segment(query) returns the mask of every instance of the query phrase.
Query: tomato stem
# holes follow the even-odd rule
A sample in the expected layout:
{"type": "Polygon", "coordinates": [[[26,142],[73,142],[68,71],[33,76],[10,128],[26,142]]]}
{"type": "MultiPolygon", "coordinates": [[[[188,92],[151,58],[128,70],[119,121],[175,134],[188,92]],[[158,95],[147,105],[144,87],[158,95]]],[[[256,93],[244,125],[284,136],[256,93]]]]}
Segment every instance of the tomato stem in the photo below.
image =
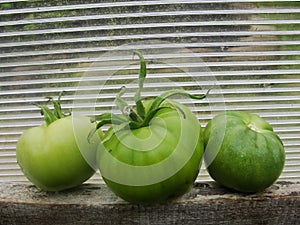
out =
{"type": "Polygon", "coordinates": [[[47,126],[59,119],[71,115],[71,113],[65,114],[62,111],[61,105],[60,100],[61,102],[61,96],[63,95],[64,91],[63,91],[59,93],[58,100],[54,100],[52,97],[48,97],[49,101],[53,104],[54,108],[52,111],[48,106],[44,105],[35,105],[41,109],[41,113],[44,117],[44,121],[45,121],[47,126]]]}
{"type": "Polygon", "coordinates": [[[138,51],[133,51],[133,56],[137,54],[140,60],[140,66],[138,82],[138,88],[135,94],[134,98],[136,106],[136,110],[129,106],[125,100],[122,97],[126,91],[126,90],[125,86],[123,86],[117,95],[115,101],[116,104],[124,116],[126,116],[132,121],[142,123],[145,117],[145,108],[142,102],[141,96],[141,92],[143,88],[144,83],[146,76],[146,63],[144,58],[142,54],[138,51]]]}
{"type": "Polygon", "coordinates": [[[206,94],[194,95],[180,89],[176,89],[167,91],[156,97],[150,106],[149,110],[146,111],[142,100],[141,94],[146,76],[146,63],[144,58],[142,54],[138,51],[134,51],[134,55],[138,55],[140,62],[140,66],[138,82],[138,88],[135,94],[134,99],[136,104],[135,108],[128,105],[126,101],[122,97],[127,89],[123,86],[120,91],[116,96],[115,102],[118,107],[122,113],[122,116],[118,116],[111,113],[109,113],[98,116],[95,117],[95,121],[100,121],[97,125],[95,131],[91,132],[91,135],[95,133],[97,129],[107,124],[114,124],[119,125],[123,127],[129,126],[130,129],[136,129],[147,126],[158,111],[164,108],[168,108],[173,106],[160,106],[166,99],[171,97],[175,95],[180,95],[188,97],[194,99],[203,99],[209,94],[209,89],[206,94]]]}

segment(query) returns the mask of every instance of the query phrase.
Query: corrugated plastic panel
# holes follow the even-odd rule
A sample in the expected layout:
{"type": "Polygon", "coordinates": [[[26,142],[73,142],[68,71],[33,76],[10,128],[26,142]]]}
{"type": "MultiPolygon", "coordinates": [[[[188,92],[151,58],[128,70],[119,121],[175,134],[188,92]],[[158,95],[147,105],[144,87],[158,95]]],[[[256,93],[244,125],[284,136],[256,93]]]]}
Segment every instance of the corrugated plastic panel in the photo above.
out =
{"type": "MultiPolygon", "coordinates": [[[[135,91],[138,65],[137,59],[132,59],[132,50],[141,50],[148,62],[149,75],[143,92],[145,96],[155,96],[163,91],[174,87],[186,89],[193,93],[204,93],[207,89],[212,88],[210,97],[202,101],[177,99],[183,103],[189,105],[204,126],[217,113],[224,110],[239,110],[257,113],[271,123],[284,142],[286,153],[286,164],[280,179],[287,180],[300,180],[300,1],[221,0],[141,1],[91,1],[87,0],[61,1],[17,1],[1,0],[0,6],[0,181],[26,181],[17,164],[15,154],[16,143],[20,134],[25,130],[42,123],[42,118],[37,107],[32,104],[46,102],[46,96],[56,96],[63,90],[67,91],[62,100],[63,106],[77,113],[85,112],[90,114],[114,109],[114,99],[116,93],[122,85],[126,84],[128,91],[126,97],[130,99],[135,91]]],[[[210,180],[203,165],[198,180],[210,180]]],[[[99,181],[101,176],[97,175],[91,181],[99,181]]]]}

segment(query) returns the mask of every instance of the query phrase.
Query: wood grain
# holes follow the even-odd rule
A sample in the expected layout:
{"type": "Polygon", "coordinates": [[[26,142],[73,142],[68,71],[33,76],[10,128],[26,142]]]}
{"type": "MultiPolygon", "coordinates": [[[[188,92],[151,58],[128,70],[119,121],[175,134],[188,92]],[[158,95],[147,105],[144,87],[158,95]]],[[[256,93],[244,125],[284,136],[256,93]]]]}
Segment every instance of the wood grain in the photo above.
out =
{"type": "Polygon", "coordinates": [[[249,195],[233,192],[219,186],[213,182],[207,183],[196,183],[191,191],[182,197],[165,203],[150,205],[136,205],[125,202],[117,197],[102,184],[85,184],[77,188],[67,191],[51,193],[38,190],[34,186],[30,185],[13,183],[2,183],[0,187],[0,224],[81,224],[103,224],[107,225],[112,224],[156,224],[160,225],[173,224],[195,225],[196,224],[300,224],[300,183],[284,182],[278,182],[263,192],[249,195]]]}

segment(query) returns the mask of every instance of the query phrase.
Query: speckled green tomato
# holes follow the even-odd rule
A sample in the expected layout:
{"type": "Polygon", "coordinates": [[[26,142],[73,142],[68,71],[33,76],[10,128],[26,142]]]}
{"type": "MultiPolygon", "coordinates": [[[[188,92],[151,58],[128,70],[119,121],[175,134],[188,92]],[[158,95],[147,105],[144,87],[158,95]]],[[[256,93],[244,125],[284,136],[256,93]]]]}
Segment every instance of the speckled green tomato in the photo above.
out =
{"type": "Polygon", "coordinates": [[[207,164],[207,169],[212,178],[223,186],[242,192],[249,193],[259,192],[272,185],[279,177],[283,169],[285,161],[285,153],[283,144],[278,135],[273,130],[272,126],[262,118],[255,114],[250,114],[245,112],[233,111],[229,111],[215,116],[207,125],[204,132],[205,155],[204,158],[207,164]],[[215,143],[219,143],[218,147],[215,143]]]}
{"type": "MultiPolygon", "coordinates": [[[[200,123],[194,114],[186,107],[178,103],[169,100],[162,104],[162,108],[156,112],[149,125],[135,129],[124,128],[116,131],[116,128],[112,128],[104,135],[104,145],[105,149],[98,151],[97,158],[98,164],[103,178],[109,188],[117,195],[127,201],[137,203],[147,203],[158,202],[179,196],[187,192],[192,186],[198,174],[204,149],[203,142],[203,135],[200,123]]],[[[144,105],[149,105],[145,102],[144,105]]]]}
{"type": "MultiPolygon", "coordinates": [[[[95,128],[95,124],[91,124],[89,117],[77,116],[65,116],[61,113],[53,113],[46,107],[42,107],[43,113],[47,118],[46,123],[40,126],[34,127],[27,130],[21,135],[17,143],[16,152],[17,161],[25,176],[35,185],[42,190],[51,191],[59,191],[71,188],[81,184],[92,176],[95,172],[92,163],[95,162],[96,150],[101,140],[95,135],[90,143],[87,138],[90,131],[95,128]]],[[[61,110],[59,105],[58,110],[61,110]]]]}

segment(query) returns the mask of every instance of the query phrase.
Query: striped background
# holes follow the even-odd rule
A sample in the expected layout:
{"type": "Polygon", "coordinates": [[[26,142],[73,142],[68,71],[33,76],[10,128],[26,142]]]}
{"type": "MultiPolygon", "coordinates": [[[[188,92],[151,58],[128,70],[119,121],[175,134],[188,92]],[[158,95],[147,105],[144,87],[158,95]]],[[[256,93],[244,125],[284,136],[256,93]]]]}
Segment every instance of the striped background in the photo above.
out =
{"type": "MultiPolygon", "coordinates": [[[[287,180],[300,180],[300,1],[219,0],[143,1],[95,1],[91,0],[57,1],[17,1],[1,0],[0,5],[0,168],[0,181],[26,181],[16,162],[15,149],[19,135],[25,130],[43,123],[39,111],[32,103],[46,103],[46,96],[56,96],[63,90],[67,91],[62,100],[63,107],[78,113],[93,114],[115,109],[113,101],[116,93],[122,85],[126,85],[128,92],[125,96],[131,102],[135,91],[138,65],[137,59],[132,57],[132,50],[137,49],[143,52],[148,63],[148,77],[143,94],[147,96],[155,96],[164,90],[176,87],[185,89],[195,94],[203,93],[209,88],[213,88],[210,97],[202,101],[192,101],[182,98],[177,100],[190,106],[204,126],[216,113],[225,110],[240,110],[257,113],[271,123],[284,142],[287,158],[285,167],[280,179],[287,180]]],[[[199,180],[210,179],[203,167],[199,175],[199,180]]],[[[96,175],[91,181],[99,181],[100,176],[96,175]]]]}

